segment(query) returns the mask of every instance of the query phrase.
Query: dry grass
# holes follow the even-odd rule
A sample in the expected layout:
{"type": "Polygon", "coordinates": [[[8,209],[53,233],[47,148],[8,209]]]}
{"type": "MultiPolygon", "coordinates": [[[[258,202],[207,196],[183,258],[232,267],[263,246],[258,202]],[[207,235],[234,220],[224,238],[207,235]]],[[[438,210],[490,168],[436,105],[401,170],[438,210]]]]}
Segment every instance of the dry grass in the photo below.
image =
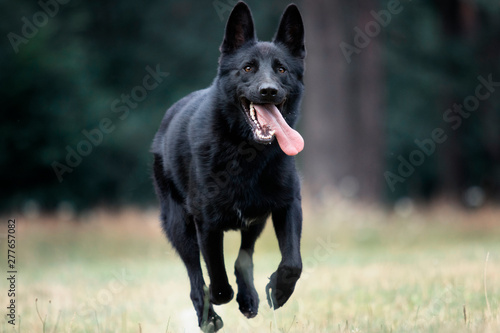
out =
{"type": "MultiPolygon", "coordinates": [[[[306,202],[303,244],[304,272],[292,297],[283,309],[273,312],[268,308],[264,292],[269,276],[276,268],[281,258],[270,222],[257,245],[255,256],[255,283],[261,299],[260,315],[249,321],[239,313],[235,300],[216,309],[225,321],[224,332],[500,332],[500,210],[491,208],[467,212],[444,206],[415,210],[402,216],[376,209],[356,207],[341,200],[330,200],[330,207],[313,207],[306,202]]],[[[97,211],[77,217],[65,213],[55,216],[16,216],[17,227],[18,290],[17,301],[18,325],[11,327],[4,318],[0,323],[0,330],[6,332],[197,332],[195,315],[189,297],[189,284],[183,265],[163,236],[158,222],[156,211],[138,211],[131,209],[118,212],[97,211]]],[[[228,232],[225,243],[227,268],[230,273],[237,254],[239,234],[228,232]]],[[[1,243],[1,253],[6,253],[5,241],[1,243]]],[[[230,281],[235,288],[234,278],[231,273],[230,281]]]]}

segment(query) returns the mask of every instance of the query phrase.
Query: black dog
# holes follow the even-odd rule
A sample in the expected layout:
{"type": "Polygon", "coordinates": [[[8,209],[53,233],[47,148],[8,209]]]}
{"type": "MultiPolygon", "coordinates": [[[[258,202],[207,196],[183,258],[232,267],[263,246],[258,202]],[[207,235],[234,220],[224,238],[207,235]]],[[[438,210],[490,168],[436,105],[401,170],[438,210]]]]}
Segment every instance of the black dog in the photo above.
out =
{"type": "Polygon", "coordinates": [[[166,234],[185,264],[190,278],[192,300],[202,329],[217,332],[223,325],[222,320],[214,311],[212,306],[229,302],[234,294],[227,278],[223,254],[223,232],[230,230],[241,230],[242,241],[235,267],[238,290],[237,300],[241,311],[248,319],[257,315],[259,299],[253,283],[253,254],[255,242],[263,229],[267,218],[271,214],[282,257],[278,270],[272,274],[266,289],[269,305],[278,309],[289,299],[301,274],[302,267],[300,245],[302,218],[300,185],[293,157],[304,148],[303,138],[292,127],[297,121],[303,86],[304,60],[305,55],[303,23],[298,8],[290,4],[284,12],[273,42],[257,42],[251,11],[245,3],[239,2],[234,8],[228,20],[222,45],[217,77],[209,88],[192,93],[176,103],[167,111],[152,145],[155,187],[161,204],[161,221],[166,234]],[[209,303],[204,301],[205,285],[200,264],[200,250],[206,263],[210,278],[209,303]]]}

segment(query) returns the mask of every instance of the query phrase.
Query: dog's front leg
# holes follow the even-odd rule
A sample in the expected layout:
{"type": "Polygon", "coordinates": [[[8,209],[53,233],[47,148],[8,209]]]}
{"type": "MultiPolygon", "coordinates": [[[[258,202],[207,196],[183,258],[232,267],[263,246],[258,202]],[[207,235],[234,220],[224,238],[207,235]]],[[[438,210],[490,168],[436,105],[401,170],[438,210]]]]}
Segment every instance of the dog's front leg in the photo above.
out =
{"type": "Polygon", "coordinates": [[[282,258],[277,270],[271,276],[270,281],[266,287],[266,293],[269,305],[275,309],[281,307],[289,298],[294,291],[295,285],[301,274],[302,270],[302,262],[300,252],[300,243],[302,223],[302,214],[300,197],[298,196],[291,204],[283,208],[273,211],[272,215],[274,228],[276,233],[282,258]]]}
{"type": "Polygon", "coordinates": [[[266,218],[251,225],[248,228],[241,231],[241,245],[237,259],[235,263],[235,269],[236,281],[238,285],[237,303],[238,302],[240,311],[248,318],[252,318],[256,316],[258,312],[259,299],[257,291],[255,290],[253,272],[253,257],[255,242],[263,230],[265,225],[266,218]]]}
{"type": "Polygon", "coordinates": [[[207,266],[207,270],[211,281],[210,288],[210,303],[217,305],[228,303],[233,297],[234,293],[229,283],[224,263],[223,246],[223,231],[219,230],[215,230],[208,228],[202,223],[197,223],[197,233],[199,246],[207,266]]]}

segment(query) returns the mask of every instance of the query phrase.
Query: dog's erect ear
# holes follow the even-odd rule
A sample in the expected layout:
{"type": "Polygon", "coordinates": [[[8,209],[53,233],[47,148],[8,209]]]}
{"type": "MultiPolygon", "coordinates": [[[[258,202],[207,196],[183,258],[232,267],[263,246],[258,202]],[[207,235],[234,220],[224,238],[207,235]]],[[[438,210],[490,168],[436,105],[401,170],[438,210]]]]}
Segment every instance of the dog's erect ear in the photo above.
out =
{"type": "Polygon", "coordinates": [[[255,42],[256,40],[252,15],[248,6],[243,2],[238,2],[233,9],[230,15],[226,26],[224,39],[219,51],[223,53],[230,53],[236,50],[248,42],[255,42]]]}
{"type": "Polygon", "coordinates": [[[304,59],[306,54],[304,43],[304,28],[301,15],[297,6],[291,3],[285,10],[282,16],[278,30],[273,41],[275,43],[281,43],[288,48],[292,55],[299,58],[304,59]]]}

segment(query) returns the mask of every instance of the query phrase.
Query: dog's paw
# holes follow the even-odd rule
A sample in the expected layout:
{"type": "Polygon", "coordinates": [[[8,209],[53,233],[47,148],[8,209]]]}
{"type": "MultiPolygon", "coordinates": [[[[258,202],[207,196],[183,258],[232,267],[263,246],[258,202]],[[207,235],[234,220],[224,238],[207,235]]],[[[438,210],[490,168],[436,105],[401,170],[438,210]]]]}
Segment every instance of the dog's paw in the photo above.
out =
{"type": "Polygon", "coordinates": [[[237,295],[237,301],[239,305],[239,309],[242,314],[246,317],[250,319],[256,316],[258,312],[259,298],[257,293],[255,289],[251,289],[244,292],[239,291],[237,295]]]}
{"type": "Polygon", "coordinates": [[[300,268],[283,267],[279,267],[277,271],[271,275],[270,280],[266,287],[266,294],[269,306],[272,308],[277,309],[284,305],[290,297],[294,290],[296,283],[300,276],[301,272],[300,268]]]}
{"type": "Polygon", "coordinates": [[[216,289],[211,286],[210,287],[210,302],[215,305],[218,305],[225,304],[232,300],[234,296],[233,288],[229,285],[226,286],[220,289],[220,287],[216,289]]]}
{"type": "Polygon", "coordinates": [[[218,316],[215,312],[211,312],[213,313],[207,318],[207,320],[200,325],[200,329],[205,333],[214,333],[221,329],[223,326],[223,322],[220,316],[218,316]]]}

